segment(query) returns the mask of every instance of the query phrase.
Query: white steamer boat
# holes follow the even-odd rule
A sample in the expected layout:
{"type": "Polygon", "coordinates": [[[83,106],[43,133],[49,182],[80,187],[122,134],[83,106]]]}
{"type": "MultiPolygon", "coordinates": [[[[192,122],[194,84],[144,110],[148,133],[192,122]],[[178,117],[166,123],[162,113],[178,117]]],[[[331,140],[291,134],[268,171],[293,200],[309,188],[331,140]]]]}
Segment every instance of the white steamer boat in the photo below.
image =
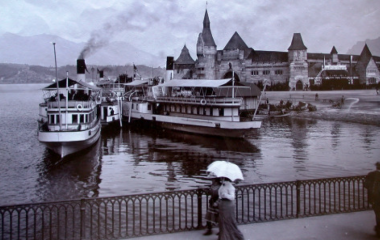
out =
{"type": "Polygon", "coordinates": [[[121,111],[122,107],[122,100],[125,92],[124,88],[120,83],[116,83],[108,80],[104,80],[97,83],[96,85],[102,89],[101,117],[102,126],[117,125],[122,126],[122,115],[121,111]]]}
{"type": "Polygon", "coordinates": [[[261,126],[261,121],[240,117],[240,109],[242,105],[242,98],[234,97],[239,88],[248,88],[244,84],[234,83],[233,78],[214,80],[194,79],[190,80],[184,79],[172,80],[154,85],[146,81],[134,81],[126,85],[126,87],[134,87],[125,94],[125,99],[123,102],[123,119],[127,122],[131,122],[135,120],[152,123],[161,127],[185,132],[208,135],[241,138],[252,129],[259,129],[261,126]]]}
{"type": "Polygon", "coordinates": [[[67,78],[43,88],[43,94],[44,102],[39,104],[38,139],[41,143],[45,144],[47,148],[60,155],[62,158],[68,155],[85,149],[96,143],[100,136],[101,130],[100,114],[101,98],[101,93],[102,89],[82,81],[78,81],[67,78]]]}

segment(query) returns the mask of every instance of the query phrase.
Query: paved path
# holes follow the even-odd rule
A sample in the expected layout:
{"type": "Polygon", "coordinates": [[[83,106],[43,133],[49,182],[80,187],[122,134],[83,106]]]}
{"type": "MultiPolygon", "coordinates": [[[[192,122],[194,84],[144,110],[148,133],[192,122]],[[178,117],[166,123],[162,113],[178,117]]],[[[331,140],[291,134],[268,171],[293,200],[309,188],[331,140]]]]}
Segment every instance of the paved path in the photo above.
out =
{"type": "MultiPolygon", "coordinates": [[[[373,228],[375,224],[375,216],[373,211],[361,211],[363,212],[347,213],[313,217],[278,221],[243,225],[239,225],[239,229],[243,232],[246,240],[338,240],[342,239],[347,240],[367,240],[378,239],[375,235],[373,228]]],[[[196,239],[205,240],[217,240],[217,235],[203,236],[204,230],[198,230],[196,231],[191,231],[151,236],[147,237],[132,238],[138,240],[183,240],[181,239],[190,240],[196,239]]],[[[213,232],[216,233],[217,229],[213,232]]]]}

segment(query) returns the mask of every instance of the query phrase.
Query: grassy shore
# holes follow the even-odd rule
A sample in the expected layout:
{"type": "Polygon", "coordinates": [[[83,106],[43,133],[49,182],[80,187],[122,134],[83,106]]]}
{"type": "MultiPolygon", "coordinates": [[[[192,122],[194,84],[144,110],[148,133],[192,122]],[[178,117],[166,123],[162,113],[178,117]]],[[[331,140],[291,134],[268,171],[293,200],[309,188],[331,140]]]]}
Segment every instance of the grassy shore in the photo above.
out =
{"type": "Polygon", "coordinates": [[[291,117],[296,118],[306,118],[319,119],[333,121],[341,121],[380,126],[380,95],[377,95],[375,90],[350,90],[346,91],[304,91],[268,92],[264,93],[262,97],[261,103],[264,103],[268,99],[269,103],[277,105],[282,100],[284,102],[291,101],[295,106],[300,102],[309,103],[317,107],[317,111],[312,112],[308,111],[298,112],[292,112],[291,117]],[[339,106],[337,103],[341,103],[342,97],[344,98],[344,103],[339,106]],[[318,94],[318,98],[316,100],[316,94],[318,94]]]}

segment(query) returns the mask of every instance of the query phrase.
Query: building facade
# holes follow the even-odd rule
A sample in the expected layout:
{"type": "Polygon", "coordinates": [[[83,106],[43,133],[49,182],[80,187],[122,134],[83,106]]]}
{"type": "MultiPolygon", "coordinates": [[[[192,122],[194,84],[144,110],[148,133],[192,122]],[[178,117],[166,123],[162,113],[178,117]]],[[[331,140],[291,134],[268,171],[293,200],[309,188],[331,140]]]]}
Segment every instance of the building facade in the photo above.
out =
{"type": "Polygon", "coordinates": [[[185,44],[180,55],[174,62],[174,74],[173,78],[179,79],[183,78],[192,79],[219,79],[231,77],[233,69],[236,80],[245,82],[254,83],[265,82],[271,85],[279,83],[287,83],[290,90],[303,90],[308,88],[314,84],[320,84],[324,81],[337,79],[341,79],[349,84],[358,83],[367,85],[380,83],[380,57],[372,55],[367,45],[365,45],[361,54],[357,55],[339,54],[334,46],[330,53],[308,53],[300,33],[294,33],[287,52],[256,50],[246,44],[236,31],[222,50],[218,50],[211,31],[211,25],[207,10],[206,10],[203,22],[203,27],[202,31],[198,36],[196,48],[197,59],[193,60],[185,44]]]}

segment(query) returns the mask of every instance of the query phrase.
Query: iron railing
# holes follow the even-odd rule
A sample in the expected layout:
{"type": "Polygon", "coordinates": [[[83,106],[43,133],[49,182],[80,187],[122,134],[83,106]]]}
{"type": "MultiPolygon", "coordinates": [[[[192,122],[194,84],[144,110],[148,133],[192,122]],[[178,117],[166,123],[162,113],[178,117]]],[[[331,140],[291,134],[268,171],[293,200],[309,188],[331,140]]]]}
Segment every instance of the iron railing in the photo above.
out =
{"type": "MultiPolygon", "coordinates": [[[[205,224],[204,216],[207,210],[208,197],[206,187],[198,189],[111,197],[31,204],[24,204],[0,207],[0,239],[117,239],[185,231],[204,228],[205,224]]],[[[339,213],[360,211],[370,209],[367,199],[366,191],[363,187],[364,176],[356,176],[352,177],[346,177],[284,182],[264,184],[243,185],[236,187],[236,217],[239,224],[243,224],[339,213]]]]}

